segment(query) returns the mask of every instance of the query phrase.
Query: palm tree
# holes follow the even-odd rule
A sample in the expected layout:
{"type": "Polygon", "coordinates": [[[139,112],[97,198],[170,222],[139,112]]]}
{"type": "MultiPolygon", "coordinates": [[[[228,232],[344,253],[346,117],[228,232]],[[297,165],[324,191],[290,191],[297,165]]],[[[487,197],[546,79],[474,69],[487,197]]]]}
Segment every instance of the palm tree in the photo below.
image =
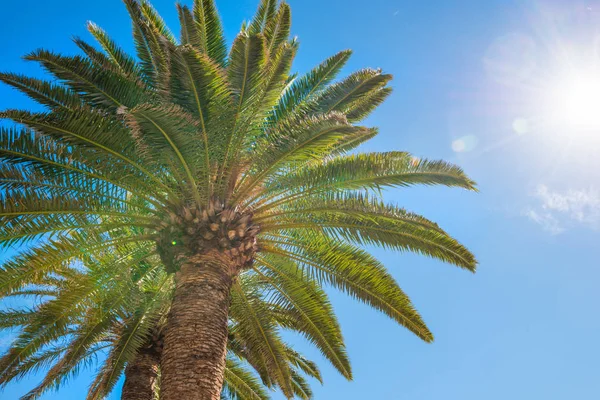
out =
{"type": "MultiPolygon", "coordinates": [[[[380,200],[380,189],[418,184],[455,186],[474,191],[474,182],[458,167],[439,161],[426,161],[398,151],[358,154],[351,151],[378,133],[376,129],[357,125],[389,95],[391,76],[374,69],[362,69],[332,84],[351,52],[340,52],[299,78],[289,73],[299,43],[290,38],[290,6],[271,0],[262,0],[254,20],[244,25],[227,52],[220,22],[212,0],[195,0],[192,10],[178,5],[182,29],[179,42],[147,1],[124,0],[132,20],[137,60],[124,53],[96,24],[88,27],[103,51],[76,39],[86,56],[63,56],[41,49],[25,57],[40,63],[61,82],[53,83],[6,73],[1,78],[50,108],[46,114],[9,109],[1,115],[26,127],[3,129],[0,139],[1,170],[12,186],[2,198],[0,240],[4,244],[30,244],[3,266],[0,291],[12,291],[62,269],[67,260],[133,243],[150,245],[174,279],[174,293],[166,322],[161,368],[161,399],[219,399],[225,370],[230,301],[245,309],[238,328],[265,340],[263,308],[241,288],[240,273],[247,271],[268,283],[283,302],[298,303],[298,321],[346,377],[351,377],[349,364],[331,344],[333,332],[319,332],[312,323],[323,316],[310,302],[312,281],[335,287],[379,310],[427,341],[434,338],[410,301],[383,266],[360,247],[370,245],[423,254],[475,271],[476,261],[471,253],[432,221],[380,200]],[[123,226],[136,227],[136,234],[118,233],[123,226]]],[[[286,366],[283,350],[266,340],[256,341],[254,350],[261,353],[261,362],[288,397],[292,396],[292,373],[286,366]]]]}
{"type": "MultiPolygon", "coordinates": [[[[88,392],[87,399],[102,399],[109,394],[124,371],[125,377],[122,400],[152,400],[157,398],[160,387],[160,355],[162,351],[164,319],[169,306],[172,279],[156,261],[144,262],[130,268],[123,268],[122,262],[133,253],[103,254],[101,259],[87,259],[84,266],[74,263],[64,270],[69,273],[46,277],[44,285],[33,285],[8,295],[3,299],[27,296],[42,300],[32,308],[11,309],[1,312],[0,329],[20,329],[22,333],[9,351],[0,361],[5,371],[0,377],[0,386],[43,368],[49,369],[43,381],[21,399],[35,399],[50,389],[57,389],[71,376],[77,374],[80,369],[96,363],[99,353],[109,353],[88,392]]],[[[231,318],[223,399],[260,400],[269,398],[266,390],[251,369],[263,376],[264,385],[269,385],[271,371],[263,369],[256,362],[260,357],[247,344],[252,338],[246,338],[236,326],[238,322],[231,318]],[[248,369],[250,361],[255,362],[256,367],[248,369]]],[[[292,373],[292,388],[299,399],[310,399],[312,394],[304,375],[321,380],[320,372],[315,364],[293,350],[275,333],[281,329],[277,323],[280,312],[276,305],[265,300],[263,305],[268,311],[265,316],[269,319],[270,340],[285,349],[286,360],[292,373]]],[[[253,278],[241,277],[248,292],[256,291],[262,283],[253,278]]],[[[231,315],[241,314],[234,305],[231,315]]]]}
{"type": "MultiPolygon", "coordinates": [[[[42,284],[28,286],[16,292],[4,294],[3,298],[34,296],[34,306],[23,309],[9,309],[2,313],[3,323],[0,328],[18,328],[20,334],[7,352],[0,360],[3,372],[0,376],[0,385],[4,385],[41,368],[49,369],[42,382],[22,398],[35,399],[49,389],[58,389],[71,375],[75,375],[83,367],[88,367],[96,361],[99,354],[109,353],[90,391],[88,398],[104,398],[110,391],[120,376],[127,361],[124,399],[153,399],[154,383],[157,379],[159,363],[158,341],[155,334],[160,325],[161,317],[168,310],[170,277],[160,268],[147,262],[124,269],[122,263],[134,254],[130,252],[118,255],[108,253],[96,258],[86,258],[84,263],[72,260],[60,273],[50,274],[45,277],[42,284]]],[[[137,254],[142,254],[141,249],[137,249],[137,254]]]]}

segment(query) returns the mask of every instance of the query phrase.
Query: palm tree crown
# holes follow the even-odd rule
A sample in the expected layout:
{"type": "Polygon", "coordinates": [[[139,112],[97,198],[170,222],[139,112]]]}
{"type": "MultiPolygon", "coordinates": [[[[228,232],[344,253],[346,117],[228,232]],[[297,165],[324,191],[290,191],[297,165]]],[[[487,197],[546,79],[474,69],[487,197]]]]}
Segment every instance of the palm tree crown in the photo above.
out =
{"type": "Polygon", "coordinates": [[[192,9],[178,5],[182,33],[177,40],[147,0],[124,0],[132,20],[137,59],[128,56],[98,25],[87,26],[102,50],[75,38],[85,56],[65,56],[41,49],[25,57],[38,62],[59,82],[48,82],[13,74],[0,74],[0,78],[49,108],[44,114],[12,109],[0,114],[25,128],[2,128],[0,135],[0,188],[0,246],[28,244],[1,267],[0,295],[6,296],[30,285],[43,285],[50,275],[65,273],[72,260],[111,252],[127,254],[120,267],[127,269],[158,255],[166,272],[175,275],[162,363],[164,399],[217,399],[221,391],[230,301],[240,312],[236,329],[255,340],[248,345],[260,355],[260,364],[274,373],[268,378],[291,398],[293,377],[282,346],[269,340],[261,297],[271,296],[292,325],[305,334],[346,378],[352,377],[337,325],[319,323],[330,318],[322,309],[321,285],[330,285],[383,312],[427,342],[434,337],[387,269],[361,247],[371,245],[423,254],[475,271],[475,256],[433,222],[381,200],[380,189],[420,184],[455,186],[474,191],[474,184],[459,167],[440,161],[421,160],[403,152],[353,153],[355,148],[378,133],[376,129],[359,125],[390,93],[390,76],[377,69],[362,69],[336,82],[336,76],[348,59],[351,51],[342,51],[299,78],[289,72],[299,44],[290,37],[290,6],[273,0],[263,0],[251,22],[244,24],[228,52],[213,0],[196,0],[192,9]],[[262,290],[244,290],[247,279],[259,280],[262,290]],[[193,345],[188,349],[179,344],[189,340],[193,345]],[[188,329],[196,321],[196,332],[188,329]]]}

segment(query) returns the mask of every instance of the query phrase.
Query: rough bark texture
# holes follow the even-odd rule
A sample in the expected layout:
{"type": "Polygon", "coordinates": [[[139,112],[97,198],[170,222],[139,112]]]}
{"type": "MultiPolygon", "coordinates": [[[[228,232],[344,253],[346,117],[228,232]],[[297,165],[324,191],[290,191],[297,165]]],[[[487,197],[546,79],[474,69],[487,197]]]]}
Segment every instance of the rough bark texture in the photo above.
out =
{"type": "Polygon", "coordinates": [[[155,400],[154,391],[159,369],[160,358],[159,354],[151,351],[140,351],[136,357],[133,363],[129,364],[125,370],[125,381],[123,386],[121,400],[155,400]]]}
{"type": "Polygon", "coordinates": [[[176,288],[165,331],[164,346],[161,362],[161,400],[219,400],[223,382],[228,331],[227,327],[230,292],[233,273],[222,266],[204,262],[199,259],[185,263],[175,277],[176,288]]]}

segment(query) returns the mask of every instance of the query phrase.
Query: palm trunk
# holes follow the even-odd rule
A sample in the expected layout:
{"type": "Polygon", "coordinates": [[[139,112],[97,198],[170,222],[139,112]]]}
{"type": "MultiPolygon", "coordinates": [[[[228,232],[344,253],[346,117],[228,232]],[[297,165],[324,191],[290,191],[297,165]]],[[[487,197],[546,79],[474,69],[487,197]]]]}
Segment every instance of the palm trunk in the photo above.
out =
{"type": "Polygon", "coordinates": [[[122,391],[121,400],[155,400],[155,395],[156,383],[158,376],[160,357],[158,353],[142,350],[138,354],[133,362],[128,365],[125,370],[125,380],[122,391]]]}
{"type": "Polygon", "coordinates": [[[161,364],[161,400],[219,400],[223,383],[228,329],[229,296],[232,283],[232,274],[225,271],[222,265],[218,266],[213,264],[199,261],[186,263],[176,274],[175,281],[176,285],[174,297],[167,321],[161,364]]]}

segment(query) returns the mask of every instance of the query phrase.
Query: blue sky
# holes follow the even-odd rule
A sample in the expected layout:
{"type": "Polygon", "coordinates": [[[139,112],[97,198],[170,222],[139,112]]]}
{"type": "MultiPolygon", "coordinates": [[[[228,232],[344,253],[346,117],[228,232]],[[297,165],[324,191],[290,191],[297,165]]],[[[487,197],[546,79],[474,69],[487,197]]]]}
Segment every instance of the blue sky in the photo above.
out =
{"type": "MultiPolygon", "coordinates": [[[[394,75],[394,94],[366,123],[380,127],[381,134],[364,146],[364,150],[405,150],[426,158],[441,158],[460,164],[479,184],[480,194],[441,188],[414,188],[388,191],[386,198],[435,220],[472,249],[481,263],[476,275],[418,256],[375,250],[413,300],[437,338],[434,344],[425,344],[386,318],[342,295],[332,293],[353,365],[354,382],[345,382],[307,343],[292,337],[295,346],[322,364],[325,385],[313,384],[316,399],[400,399],[423,400],[452,399],[600,399],[600,320],[597,307],[600,300],[600,245],[600,124],[578,124],[579,119],[590,119],[587,110],[600,108],[597,96],[575,105],[578,121],[563,113],[574,105],[565,103],[571,93],[561,85],[566,71],[584,71],[600,77],[600,1],[558,0],[401,0],[292,0],[293,30],[301,44],[294,68],[302,73],[339,50],[350,48],[355,52],[344,73],[368,66],[379,67],[394,75]]],[[[40,47],[72,54],[77,51],[70,39],[74,34],[90,40],[84,26],[87,19],[98,23],[129,50],[133,49],[127,14],[120,1],[24,0],[0,3],[0,70],[40,75],[40,68],[19,59],[26,53],[40,47]]],[[[230,41],[243,20],[252,17],[258,0],[217,1],[230,41]]],[[[48,394],[44,399],[82,399],[91,374],[84,372],[57,394],[48,394]]],[[[7,86],[0,86],[0,108],[33,108],[33,104],[7,86]]],[[[179,29],[173,0],[153,1],[175,32],[179,29]]],[[[0,397],[13,400],[37,383],[32,379],[11,384],[0,397]]],[[[7,347],[10,337],[0,337],[0,346],[7,347]]]]}

